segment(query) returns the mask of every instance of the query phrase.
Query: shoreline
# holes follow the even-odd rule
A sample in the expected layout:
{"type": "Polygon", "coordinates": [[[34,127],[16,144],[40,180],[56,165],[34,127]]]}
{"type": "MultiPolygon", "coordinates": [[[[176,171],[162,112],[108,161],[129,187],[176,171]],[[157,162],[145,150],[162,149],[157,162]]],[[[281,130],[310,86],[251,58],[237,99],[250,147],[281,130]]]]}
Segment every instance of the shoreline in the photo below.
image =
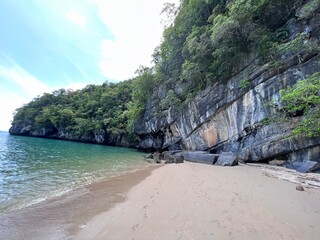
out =
{"type": "Polygon", "coordinates": [[[296,191],[296,183],[278,179],[275,175],[271,176],[265,169],[255,166],[240,165],[235,167],[224,167],[186,162],[182,164],[148,165],[129,171],[125,174],[94,183],[63,196],[23,209],[0,215],[0,238],[10,240],[16,239],[37,240],[43,239],[58,240],[146,239],[194,239],[205,240],[220,239],[224,240],[235,239],[277,239],[281,240],[302,239],[309,239],[320,234],[320,229],[316,226],[320,225],[320,189],[306,187],[304,192],[296,191]]]}
{"type": "Polygon", "coordinates": [[[117,204],[125,201],[127,192],[134,186],[151,174],[152,170],[159,167],[158,165],[149,164],[123,172],[118,176],[108,177],[104,179],[90,184],[57,197],[20,209],[13,210],[7,213],[1,213],[0,218],[0,238],[9,240],[22,239],[30,239],[34,240],[50,239],[54,240],[59,239],[69,239],[73,235],[90,219],[100,213],[108,210],[117,204]]]}
{"type": "Polygon", "coordinates": [[[68,197],[70,195],[74,195],[78,193],[79,194],[82,190],[94,185],[103,183],[107,181],[112,181],[112,179],[119,177],[123,177],[128,174],[138,171],[142,170],[151,166],[153,163],[149,162],[144,165],[140,165],[126,169],[122,169],[118,172],[109,173],[105,176],[91,179],[90,181],[80,184],[77,186],[73,186],[68,188],[56,190],[57,191],[52,191],[47,195],[42,197],[38,197],[29,201],[27,201],[21,204],[17,204],[13,207],[9,207],[0,213],[1,214],[9,214],[14,212],[23,211],[24,209],[28,209],[33,207],[37,207],[39,205],[44,204],[68,197]]]}
{"type": "Polygon", "coordinates": [[[100,213],[87,222],[83,227],[72,239],[77,240],[101,240],[106,239],[110,240],[123,239],[194,239],[205,240],[220,239],[224,240],[235,239],[285,240],[312,239],[320,234],[320,189],[307,188],[302,192],[296,190],[296,184],[267,176],[259,168],[243,165],[235,167],[222,167],[186,162],[182,164],[170,164],[154,170],[151,175],[129,190],[127,199],[123,202],[116,205],[108,211],[100,213]]]}

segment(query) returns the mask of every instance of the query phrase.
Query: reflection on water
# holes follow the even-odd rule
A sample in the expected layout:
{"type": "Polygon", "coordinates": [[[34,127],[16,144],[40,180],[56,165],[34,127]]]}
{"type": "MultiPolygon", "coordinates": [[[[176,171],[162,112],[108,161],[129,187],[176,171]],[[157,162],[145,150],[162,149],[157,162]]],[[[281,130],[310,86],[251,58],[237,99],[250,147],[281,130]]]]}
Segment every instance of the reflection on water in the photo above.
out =
{"type": "Polygon", "coordinates": [[[0,212],[6,211],[24,206],[41,201],[49,197],[56,196],[68,191],[82,186],[99,179],[117,174],[120,172],[137,166],[146,164],[143,160],[143,154],[132,149],[103,146],[63,141],[24,137],[10,135],[4,132],[0,132],[0,212]]]}

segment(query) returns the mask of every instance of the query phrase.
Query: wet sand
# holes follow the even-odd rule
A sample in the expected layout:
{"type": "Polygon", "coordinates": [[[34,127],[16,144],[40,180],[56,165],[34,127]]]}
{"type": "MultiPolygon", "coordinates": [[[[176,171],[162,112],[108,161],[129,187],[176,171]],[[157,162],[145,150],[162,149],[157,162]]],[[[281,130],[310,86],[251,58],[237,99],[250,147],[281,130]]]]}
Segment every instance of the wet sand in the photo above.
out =
{"type": "Polygon", "coordinates": [[[190,163],[166,165],[153,171],[151,175],[130,190],[126,201],[118,204],[108,211],[99,214],[83,225],[81,230],[71,238],[78,240],[100,239],[139,240],[148,239],[157,240],[190,239],[194,240],[219,239],[273,240],[282,239],[317,239],[320,235],[320,189],[308,189],[302,192],[296,190],[296,184],[266,176],[258,168],[246,166],[228,167],[222,167],[190,163]]]}
{"type": "Polygon", "coordinates": [[[57,198],[19,210],[13,211],[7,214],[0,213],[0,239],[11,240],[48,240],[69,239],[85,225],[90,219],[99,214],[106,211],[126,199],[126,195],[130,188],[137,184],[151,174],[151,171],[160,166],[151,165],[131,171],[124,175],[107,179],[103,181],[89,185],[83,188],[76,190],[57,198]]]}

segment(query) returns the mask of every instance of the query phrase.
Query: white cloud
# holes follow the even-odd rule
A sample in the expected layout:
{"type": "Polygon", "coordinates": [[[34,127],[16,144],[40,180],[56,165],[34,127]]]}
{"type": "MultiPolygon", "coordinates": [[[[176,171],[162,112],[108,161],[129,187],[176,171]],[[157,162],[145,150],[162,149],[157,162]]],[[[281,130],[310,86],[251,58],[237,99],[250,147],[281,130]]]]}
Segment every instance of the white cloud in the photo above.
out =
{"type": "Polygon", "coordinates": [[[45,92],[49,92],[50,88],[18,66],[7,67],[2,65],[0,65],[0,78],[10,82],[14,84],[18,87],[22,88],[25,93],[26,96],[33,97],[37,95],[41,94],[45,92]]]}
{"type": "Polygon", "coordinates": [[[114,41],[104,39],[101,43],[101,58],[99,65],[104,76],[108,78],[119,80],[124,80],[133,76],[136,69],[141,65],[149,66],[151,62],[151,56],[156,46],[159,45],[163,30],[160,13],[165,2],[173,2],[178,3],[178,0],[159,0],[157,1],[143,0],[109,1],[103,0],[91,0],[98,5],[101,19],[104,23],[112,32],[115,38],[114,41]]]}
{"type": "Polygon", "coordinates": [[[8,130],[10,126],[10,122],[12,119],[12,114],[15,110],[17,108],[30,101],[35,97],[44,93],[45,92],[51,92],[51,89],[36,78],[27,72],[4,54],[0,52],[1,62],[6,64],[0,65],[0,78],[1,80],[0,85],[6,82],[14,86],[10,89],[0,88],[0,103],[1,101],[0,110],[1,114],[0,123],[0,130],[8,130]],[[22,90],[20,94],[17,94],[18,90],[22,90]]]}
{"type": "Polygon", "coordinates": [[[14,92],[9,92],[0,90],[0,98],[1,106],[0,111],[1,109],[0,126],[0,130],[4,131],[8,131],[11,125],[11,122],[13,115],[14,110],[23,105],[21,104],[23,104],[27,102],[23,97],[13,93],[14,92]]]}
{"type": "Polygon", "coordinates": [[[70,11],[65,14],[65,17],[69,20],[76,25],[81,27],[85,27],[86,21],[87,21],[86,17],[82,15],[78,12],[73,10],[74,11],[70,11]]]}
{"type": "Polygon", "coordinates": [[[37,80],[32,76],[22,70],[16,69],[9,69],[2,66],[0,66],[0,77],[8,80],[24,90],[27,96],[35,96],[51,90],[46,86],[46,85],[41,82],[37,80]]]}

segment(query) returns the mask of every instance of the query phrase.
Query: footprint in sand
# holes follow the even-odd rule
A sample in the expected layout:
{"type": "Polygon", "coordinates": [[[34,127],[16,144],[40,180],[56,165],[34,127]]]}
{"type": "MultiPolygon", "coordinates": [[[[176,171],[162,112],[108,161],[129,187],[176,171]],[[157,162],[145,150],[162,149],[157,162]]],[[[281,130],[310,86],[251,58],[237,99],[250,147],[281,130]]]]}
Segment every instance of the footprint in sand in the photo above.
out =
{"type": "Polygon", "coordinates": [[[134,224],[136,225],[132,226],[132,228],[134,231],[138,228],[140,224],[134,224]]]}

